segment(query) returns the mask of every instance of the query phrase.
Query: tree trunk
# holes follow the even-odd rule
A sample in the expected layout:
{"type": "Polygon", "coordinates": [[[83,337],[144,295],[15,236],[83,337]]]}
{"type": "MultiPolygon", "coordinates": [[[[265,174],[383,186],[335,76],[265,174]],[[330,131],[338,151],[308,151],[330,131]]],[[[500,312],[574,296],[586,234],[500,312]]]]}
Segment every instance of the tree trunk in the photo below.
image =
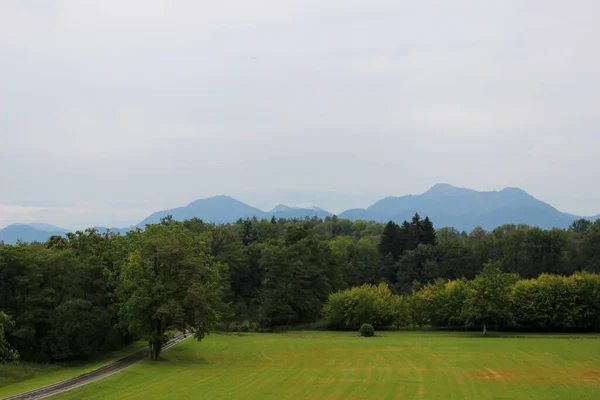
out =
{"type": "Polygon", "coordinates": [[[483,336],[487,336],[487,330],[485,322],[483,325],[483,336]]]}
{"type": "Polygon", "coordinates": [[[155,340],[151,340],[150,349],[150,358],[153,360],[158,360],[158,358],[163,346],[163,343],[161,339],[153,339],[155,340]]]}
{"type": "Polygon", "coordinates": [[[159,355],[162,349],[162,343],[157,343],[155,346],[155,357],[154,359],[155,361],[158,360],[159,355]]]}

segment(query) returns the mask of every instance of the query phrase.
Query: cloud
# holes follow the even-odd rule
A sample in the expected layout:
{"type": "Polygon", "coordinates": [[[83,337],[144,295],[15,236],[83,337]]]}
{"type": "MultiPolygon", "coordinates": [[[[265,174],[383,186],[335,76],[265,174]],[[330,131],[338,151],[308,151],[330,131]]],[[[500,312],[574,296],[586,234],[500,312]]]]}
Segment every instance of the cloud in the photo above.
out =
{"type": "MultiPolygon", "coordinates": [[[[35,201],[62,203],[92,213],[64,212],[45,215],[57,224],[114,220],[134,222],[146,208],[115,207],[112,202],[141,203],[158,208],[185,204],[195,199],[217,194],[281,188],[390,195],[418,193],[439,181],[480,189],[520,186],[570,213],[597,213],[598,189],[590,189],[590,182],[600,178],[598,137],[600,92],[600,50],[597,44],[599,10],[595,1],[516,1],[494,2],[453,1],[267,0],[206,2],[153,0],[85,3],[74,0],[11,0],[0,3],[0,169],[11,172],[0,175],[0,203],[19,204],[35,201]]],[[[342,197],[329,205],[336,209],[345,208],[342,197]]],[[[298,197],[296,205],[312,201],[298,197]]]]}
{"type": "Polygon", "coordinates": [[[55,116],[44,121],[43,125],[38,121],[34,121],[23,134],[13,140],[12,144],[33,151],[57,157],[67,157],[84,160],[127,159],[142,154],[160,151],[169,143],[192,142],[211,142],[227,140],[228,132],[219,126],[208,124],[187,124],[176,122],[167,122],[141,110],[131,109],[127,110],[119,109],[113,113],[101,115],[79,109],[73,108],[59,111],[55,116]],[[40,135],[40,131],[47,134],[40,135]]]}

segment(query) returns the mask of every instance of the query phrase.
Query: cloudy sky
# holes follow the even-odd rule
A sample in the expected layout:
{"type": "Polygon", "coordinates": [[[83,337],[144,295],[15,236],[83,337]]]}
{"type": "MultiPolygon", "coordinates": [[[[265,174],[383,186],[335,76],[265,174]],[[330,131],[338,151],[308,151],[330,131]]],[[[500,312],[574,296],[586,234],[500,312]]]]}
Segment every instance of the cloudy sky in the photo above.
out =
{"type": "Polygon", "coordinates": [[[363,0],[222,0],[218,1],[120,0],[0,0],[0,227],[13,222],[40,221],[75,228],[96,225],[124,226],[137,222],[152,211],[186,204],[198,198],[227,193],[266,208],[281,199],[299,204],[321,201],[334,211],[365,205],[381,196],[420,193],[438,181],[486,191],[515,185],[567,212],[587,215],[600,213],[600,4],[596,1],[363,0]]]}

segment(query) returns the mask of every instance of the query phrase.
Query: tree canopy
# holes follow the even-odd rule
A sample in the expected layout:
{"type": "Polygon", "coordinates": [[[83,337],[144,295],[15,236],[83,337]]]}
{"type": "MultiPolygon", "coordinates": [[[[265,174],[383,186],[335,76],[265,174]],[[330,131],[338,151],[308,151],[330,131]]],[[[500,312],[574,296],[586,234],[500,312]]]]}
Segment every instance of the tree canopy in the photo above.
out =
{"type": "Polygon", "coordinates": [[[151,346],[153,358],[158,358],[165,340],[176,331],[192,331],[199,340],[213,329],[229,330],[252,326],[262,331],[315,322],[327,315],[333,327],[358,329],[363,322],[379,327],[387,324],[459,328],[501,325],[513,329],[598,330],[597,274],[600,270],[600,221],[576,221],[570,229],[545,230],[524,225],[503,225],[489,232],[478,227],[469,233],[450,228],[435,229],[432,220],[417,214],[409,221],[391,221],[386,224],[369,221],[352,221],[335,217],[294,219],[242,219],[232,224],[211,224],[196,218],[181,222],[167,216],[159,222],[123,235],[89,229],[51,238],[45,243],[20,243],[15,246],[0,244],[0,310],[4,311],[2,354],[19,354],[22,360],[53,361],[86,359],[98,353],[121,347],[136,339],[146,339],[151,346]],[[557,301],[556,310],[547,304],[548,292],[557,301]],[[349,308],[345,301],[362,303],[363,309],[349,308]],[[541,304],[521,309],[518,304],[535,302],[541,304]],[[580,303],[569,300],[573,292],[580,303]]]}

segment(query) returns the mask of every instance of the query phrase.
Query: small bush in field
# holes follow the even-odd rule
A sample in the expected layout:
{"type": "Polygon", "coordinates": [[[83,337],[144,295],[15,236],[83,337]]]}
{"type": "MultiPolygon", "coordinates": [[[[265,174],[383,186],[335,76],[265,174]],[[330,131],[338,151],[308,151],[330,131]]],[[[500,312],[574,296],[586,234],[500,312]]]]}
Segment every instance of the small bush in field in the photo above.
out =
{"type": "Polygon", "coordinates": [[[370,324],[365,324],[362,324],[359,330],[360,335],[364,337],[370,337],[374,336],[375,332],[375,331],[372,325],[370,324]]]}

